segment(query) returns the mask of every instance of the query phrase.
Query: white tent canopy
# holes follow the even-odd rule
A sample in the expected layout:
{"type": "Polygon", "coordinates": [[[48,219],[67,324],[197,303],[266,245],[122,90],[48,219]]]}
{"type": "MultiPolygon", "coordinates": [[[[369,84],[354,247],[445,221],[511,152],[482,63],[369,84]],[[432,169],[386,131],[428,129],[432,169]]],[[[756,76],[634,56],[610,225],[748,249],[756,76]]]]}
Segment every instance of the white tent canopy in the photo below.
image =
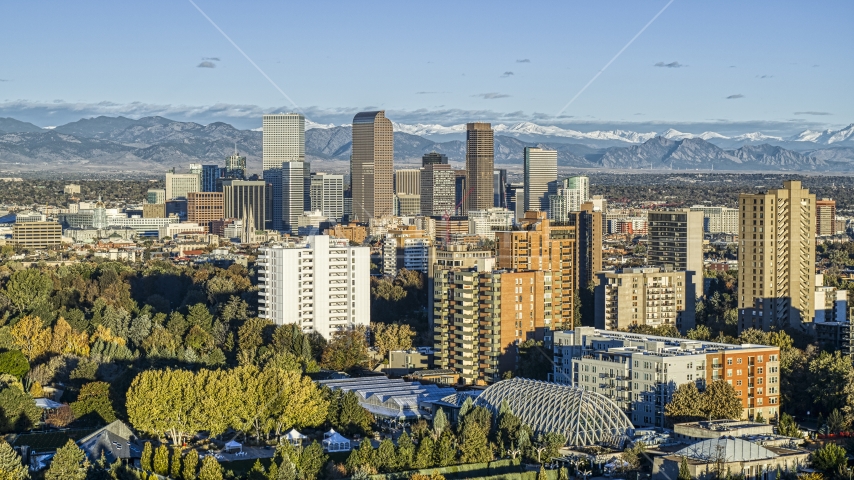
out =
{"type": "Polygon", "coordinates": [[[291,429],[285,436],[288,442],[295,444],[299,444],[304,440],[308,438],[308,437],[302,434],[295,429],[291,429]]]}
{"type": "Polygon", "coordinates": [[[234,440],[231,440],[225,444],[225,450],[232,450],[239,449],[242,453],[242,444],[234,440]]]}
{"type": "Polygon", "coordinates": [[[325,439],[322,442],[324,449],[328,452],[342,452],[351,450],[351,444],[349,439],[347,439],[332,429],[330,431],[324,434],[325,439]]]}

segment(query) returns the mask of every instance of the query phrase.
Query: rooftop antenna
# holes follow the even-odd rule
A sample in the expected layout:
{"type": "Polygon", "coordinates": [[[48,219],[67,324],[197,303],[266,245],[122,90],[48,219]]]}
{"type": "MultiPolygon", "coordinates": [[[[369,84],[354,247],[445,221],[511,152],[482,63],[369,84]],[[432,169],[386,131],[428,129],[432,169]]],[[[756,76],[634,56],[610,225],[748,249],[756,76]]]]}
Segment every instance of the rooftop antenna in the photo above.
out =
{"type": "Polygon", "coordinates": [[[235,142],[234,145],[234,154],[235,156],[238,155],[237,144],[237,142],[235,142]]]}

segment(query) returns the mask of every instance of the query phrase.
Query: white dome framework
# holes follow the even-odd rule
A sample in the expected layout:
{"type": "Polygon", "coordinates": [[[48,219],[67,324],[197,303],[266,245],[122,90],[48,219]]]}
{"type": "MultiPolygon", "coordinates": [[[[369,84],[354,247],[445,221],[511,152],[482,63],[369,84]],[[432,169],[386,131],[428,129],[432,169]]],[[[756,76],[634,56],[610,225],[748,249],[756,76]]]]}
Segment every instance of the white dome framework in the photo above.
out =
{"type": "Polygon", "coordinates": [[[633,429],[633,425],[623,411],[612,401],[601,394],[586,391],[582,388],[521,378],[515,378],[496,383],[486,389],[477,399],[475,404],[490,409],[496,418],[502,401],[506,400],[514,413],[524,424],[528,424],[536,435],[554,432],[562,434],[567,438],[567,445],[578,446],[589,446],[598,444],[621,445],[633,429]]]}

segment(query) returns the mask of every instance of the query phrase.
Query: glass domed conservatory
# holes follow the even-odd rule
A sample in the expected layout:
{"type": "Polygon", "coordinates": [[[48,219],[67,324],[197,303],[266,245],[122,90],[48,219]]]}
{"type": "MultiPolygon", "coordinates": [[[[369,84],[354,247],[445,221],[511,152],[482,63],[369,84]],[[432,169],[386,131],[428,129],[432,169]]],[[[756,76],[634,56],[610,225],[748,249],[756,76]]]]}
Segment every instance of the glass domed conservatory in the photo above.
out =
{"type": "Polygon", "coordinates": [[[567,438],[567,445],[578,446],[587,446],[601,444],[621,445],[633,427],[629,419],[613,401],[600,394],[586,391],[582,388],[521,378],[514,378],[496,383],[484,390],[474,404],[491,409],[493,415],[497,415],[502,403],[505,399],[515,415],[519,417],[523,423],[530,425],[535,435],[554,432],[562,434],[567,438]]]}

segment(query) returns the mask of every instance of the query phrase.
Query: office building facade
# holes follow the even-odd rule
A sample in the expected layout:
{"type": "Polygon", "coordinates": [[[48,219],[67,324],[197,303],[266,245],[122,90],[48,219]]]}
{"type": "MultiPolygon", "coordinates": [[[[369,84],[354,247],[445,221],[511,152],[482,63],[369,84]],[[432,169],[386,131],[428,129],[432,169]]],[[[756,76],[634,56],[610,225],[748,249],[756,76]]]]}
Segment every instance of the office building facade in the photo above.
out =
{"type": "Polygon", "coordinates": [[[507,169],[495,169],[493,172],[493,206],[497,208],[507,208],[507,194],[506,190],[507,184],[507,169]]]}
{"type": "Polygon", "coordinates": [[[246,179],[246,157],[241,155],[235,150],[234,154],[230,156],[226,159],[226,164],[223,176],[224,178],[242,180],[246,179]]]}
{"type": "Polygon", "coordinates": [[[800,186],[801,181],[786,181],[783,188],[755,194],[741,194],[739,198],[738,295],[739,321],[739,331],[750,328],[756,328],[768,331],[773,328],[801,327],[815,317],[814,292],[816,248],[815,242],[816,222],[816,196],[800,186]]]}
{"type": "Polygon", "coordinates": [[[224,180],[223,188],[224,218],[241,219],[246,226],[252,226],[256,231],[265,229],[266,207],[266,183],[262,181],[230,180],[224,180]]]}
{"type": "Polygon", "coordinates": [[[353,216],[361,221],[393,214],[393,154],[394,144],[392,122],[385,117],[384,111],[358,113],[354,118],[352,132],[353,139],[351,159],[351,183],[353,207],[353,216]]]}
{"type": "Polygon", "coordinates": [[[432,164],[448,164],[448,158],[446,155],[435,152],[430,152],[422,156],[422,167],[432,164]]]}
{"type": "Polygon", "coordinates": [[[421,169],[402,169],[394,172],[395,194],[418,195],[421,193],[420,187],[421,169]]]}
{"type": "Polygon", "coordinates": [[[164,204],[166,200],[166,189],[148,189],[146,196],[146,204],[164,204]]]}
{"type": "Polygon", "coordinates": [[[571,213],[581,210],[581,205],[589,201],[589,178],[585,176],[574,176],[550,183],[548,196],[549,198],[548,205],[549,219],[557,221],[567,221],[571,213]]]}
{"type": "Polygon", "coordinates": [[[305,179],[308,175],[304,168],[311,168],[305,162],[305,120],[303,115],[296,113],[263,115],[262,163],[264,179],[271,185],[270,217],[272,229],[288,231],[296,228],[296,218],[305,211],[305,179]],[[284,165],[295,162],[299,165],[284,165]],[[297,183],[297,175],[301,180],[297,183]]]}
{"type": "Polygon", "coordinates": [[[449,164],[431,163],[424,167],[420,176],[420,203],[420,213],[425,216],[439,216],[447,214],[454,214],[456,204],[455,179],[455,172],[449,164]]]}
{"type": "Polygon", "coordinates": [[[62,227],[58,222],[39,221],[33,222],[15,223],[12,227],[12,243],[18,247],[44,249],[54,247],[61,245],[62,227]]]}
{"type": "Polygon", "coordinates": [[[470,192],[465,202],[466,210],[483,210],[493,207],[494,133],[490,123],[476,122],[467,124],[466,131],[466,158],[467,188],[470,192]]]}
{"type": "Polygon", "coordinates": [[[187,208],[187,221],[195,223],[207,227],[213,221],[224,219],[224,212],[223,193],[219,192],[191,192],[188,197],[187,208]]]}
{"type": "Polygon", "coordinates": [[[217,180],[222,177],[222,169],[217,165],[201,165],[200,187],[200,191],[205,192],[217,192],[217,180]]]}
{"type": "Polygon", "coordinates": [[[816,234],[820,236],[828,236],[836,234],[836,202],[829,198],[824,198],[816,201],[816,234]]]}
{"type": "Polygon", "coordinates": [[[165,196],[167,201],[179,198],[186,198],[190,192],[196,192],[200,191],[200,175],[196,173],[182,174],[176,174],[171,172],[166,174],[165,196]]]}
{"type": "Polygon", "coordinates": [[[523,152],[524,162],[525,211],[549,211],[549,184],[557,181],[557,151],[531,147],[525,147],[523,152]]]}
{"type": "Polygon", "coordinates": [[[305,332],[317,332],[329,341],[336,333],[347,331],[359,326],[369,326],[370,319],[370,252],[368,247],[352,247],[347,240],[321,235],[307,237],[305,242],[289,243],[262,248],[258,260],[260,274],[259,315],[277,325],[296,324],[305,332]]]}
{"type": "Polygon", "coordinates": [[[311,180],[310,192],[311,200],[311,205],[314,210],[320,210],[326,217],[335,222],[340,222],[344,214],[344,179],[343,175],[336,175],[324,173],[311,173],[311,180]]]}

